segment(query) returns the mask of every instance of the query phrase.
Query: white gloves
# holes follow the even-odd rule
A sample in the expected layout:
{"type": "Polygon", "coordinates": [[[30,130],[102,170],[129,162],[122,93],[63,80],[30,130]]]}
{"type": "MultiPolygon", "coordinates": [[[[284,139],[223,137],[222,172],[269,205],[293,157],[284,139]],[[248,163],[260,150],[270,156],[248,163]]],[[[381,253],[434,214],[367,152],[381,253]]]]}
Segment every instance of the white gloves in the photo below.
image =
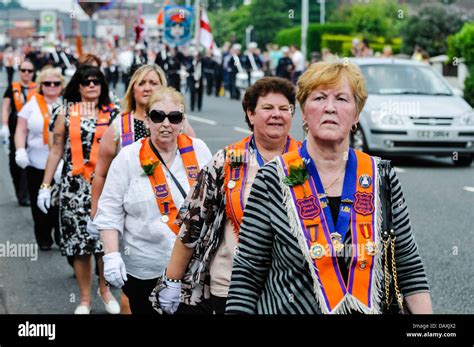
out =
{"type": "Polygon", "coordinates": [[[50,207],[51,201],[51,188],[43,188],[39,190],[37,201],[37,205],[40,210],[45,214],[47,214],[50,207]]]}
{"type": "Polygon", "coordinates": [[[119,252],[113,252],[103,256],[104,266],[104,277],[108,283],[115,287],[120,288],[124,285],[124,281],[127,281],[127,277],[125,265],[119,252]]]}
{"type": "Polygon", "coordinates": [[[172,282],[168,280],[164,280],[165,287],[159,292],[158,297],[160,308],[165,312],[169,314],[174,314],[177,310],[180,303],[181,283],[172,282]]]}
{"type": "Polygon", "coordinates": [[[15,155],[15,159],[16,163],[20,168],[25,169],[27,166],[31,165],[30,164],[27,152],[25,148],[20,148],[16,150],[15,155]]]}
{"type": "Polygon", "coordinates": [[[99,240],[100,238],[100,232],[95,226],[93,223],[93,220],[89,217],[87,217],[87,231],[94,239],[99,240]]]}
{"type": "Polygon", "coordinates": [[[10,131],[9,130],[8,125],[2,125],[1,129],[0,130],[0,137],[3,137],[4,139],[8,139],[10,135],[10,131]]]}
{"type": "Polygon", "coordinates": [[[56,170],[53,177],[56,184],[60,184],[64,162],[64,161],[62,158],[59,162],[56,170]]]}

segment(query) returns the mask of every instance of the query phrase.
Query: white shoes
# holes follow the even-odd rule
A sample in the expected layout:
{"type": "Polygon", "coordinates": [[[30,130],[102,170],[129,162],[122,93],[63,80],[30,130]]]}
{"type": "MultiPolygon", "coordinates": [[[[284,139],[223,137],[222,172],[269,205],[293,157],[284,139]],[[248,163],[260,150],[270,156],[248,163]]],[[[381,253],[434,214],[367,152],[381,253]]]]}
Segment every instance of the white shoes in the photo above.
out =
{"type": "Polygon", "coordinates": [[[98,288],[97,293],[98,295],[101,299],[104,304],[106,311],[110,314],[120,314],[120,305],[114,297],[112,295],[112,300],[111,298],[107,304],[104,299],[102,297],[100,292],[100,288],[98,288]]]}
{"type": "Polygon", "coordinates": [[[91,308],[91,306],[88,306],[84,304],[81,304],[75,309],[74,314],[82,315],[86,315],[90,314],[91,308]]]}

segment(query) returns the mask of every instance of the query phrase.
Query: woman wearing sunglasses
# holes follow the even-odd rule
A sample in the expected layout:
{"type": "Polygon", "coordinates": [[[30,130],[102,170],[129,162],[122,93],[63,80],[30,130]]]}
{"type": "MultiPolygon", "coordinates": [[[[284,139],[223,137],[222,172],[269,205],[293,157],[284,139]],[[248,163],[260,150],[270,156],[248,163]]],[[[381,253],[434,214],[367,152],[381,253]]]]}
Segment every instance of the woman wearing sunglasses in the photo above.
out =
{"type": "Polygon", "coordinates": [[[20,80],[10,84],[4,94],[2,109],[2,121],[1,136],[9,140],[9,166],[18,202],[20,206],[29,206],[30,202],[27,184],[27,179],[26,170],[21,168],[16,164],[15,157],[16,150],[14,138],[18,119],[17,115],[25,104],[32,98],[36,91],[36,86],[33,81],[35,69],[33,64],[30,60],[25,60],[19,65],[20,76],[20,80]]]}
{"type": "MultiPolygon", "coordinates": [[[[64,256],[74,257],[74,269],[80,290],[81,300],[74,313],[79,314],[89,314],[91,309],[91,289],[92,285],[91,268],[91,256],[94,255],[101,266],[102,244],[87,232],[87,220],[90,214],[91,202],[91,182],[98,156],[99,148],[99,143],[103,134],[118,113],[109,100],[108,88],[103,74],[97,67],[84,65],[78,68],[64,91],[64,101],[65,107],[56,120],[53,135],[53,144],[49,153],[42,185],[38,197],[38,207],[46,214],[51,202],[51,184],[54,173],[61,159],[65,159],[60,184],[59,209],[61,228],[61,251],[64,256]]],[[[112,295],[102,276],[99,283],[101,297],[109,313],[119,313],[120,307],[112,295]]]]}
{"type": "Polygon", "coordinates": [[[248,196],[258,170],[276,156],[299,148],[300,144],[289,136],[295,102],[295,90],[289,81],[275,77],[267,77],[261,79],[247,89],[242,104],[248,126],[253,131],[252,135],[217,152],[210,164],[204,167],[182,208],[181,228],[165,273],[160,279],[150,298],[158,311],[162,310],[168,313],[175,313],[181,301],[185,304],[180,306],[179,313],[224,314],[229,287],[235,248],[239,238],[239,230],[248,196]]]}
{"type": "Polygon", "coordinates": [[[179,227],[175,222],[180,208],[190,188],[196,180],[199,170],[208,163],[212,156],[204,141],[181,134],[184,122],[184,97],[173,88],[161,87],[152,94],[145,109],[147,115],[145,121],[151,136],[140,140],[122,149],[111,164],[103,190],[99,200],[97,213],[94,220],[94,224],[100,232],[104,245],[104,274],[107,281],[115,287],[122,287],[129,300],[132,314],[153,314],[154,311],[148,299],[157,279],[163,272],[169,258],[179,227]]]}
{"type": "MultiPolygon", "coordinates": [[[[37,93],[25,105],[18,114],[18,121],[15,136],[15,141],[16,151],[15,156],[16,164],[23,169],[27,169],[27,182],[31,203],[31,207],[34,224],[34,230],[36,241],[41,250],[50,250],[53,243],[52,232],[53,228],[58,228],[57,224],[58,218],[56,209],[52,209],[45,214],[38,208],[37,203],[38,192],[43,179],[45,167],[49,152],[49,123],[53,106],[58,100],[62,91],[64,79],[60,71],[52,68],[46,68],[41,71],[36,81],[37,87],[37,93]]],[[[58,244],[59,231],[55,229],[55,239],[58,244]]]]}

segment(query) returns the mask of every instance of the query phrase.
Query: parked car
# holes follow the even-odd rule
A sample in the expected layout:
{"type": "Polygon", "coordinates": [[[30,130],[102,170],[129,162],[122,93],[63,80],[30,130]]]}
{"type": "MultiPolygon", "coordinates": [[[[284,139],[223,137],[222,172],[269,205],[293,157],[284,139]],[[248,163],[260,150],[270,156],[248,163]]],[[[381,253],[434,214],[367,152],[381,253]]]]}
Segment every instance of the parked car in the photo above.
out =
{"type": "Polygon", "coordinates": [[[456,166],[469,166],[472,162],[474,154],[474,109],[451,88],[444,78],[427,64],[410,60],[386,58],[355,58],[351,60],[360,67],[365,77],[369,96],[360,117],[359,127],[351,136],[351,144],[354,148],[377,155],[430,155],[451,157],[456,166]]]}

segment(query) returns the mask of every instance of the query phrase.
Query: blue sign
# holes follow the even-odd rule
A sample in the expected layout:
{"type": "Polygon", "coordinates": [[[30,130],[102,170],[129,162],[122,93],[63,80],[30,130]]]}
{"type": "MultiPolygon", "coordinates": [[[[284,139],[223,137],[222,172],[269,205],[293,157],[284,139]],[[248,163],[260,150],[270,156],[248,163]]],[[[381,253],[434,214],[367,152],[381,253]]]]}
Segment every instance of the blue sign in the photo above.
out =
{"type": "Polygon", "coordinates": [[[164,40],[166,44],[174,47],[188,44],[192,38],[193,34],[193,8],[190,6],[169,5],[164,7],[164,40]]]}

